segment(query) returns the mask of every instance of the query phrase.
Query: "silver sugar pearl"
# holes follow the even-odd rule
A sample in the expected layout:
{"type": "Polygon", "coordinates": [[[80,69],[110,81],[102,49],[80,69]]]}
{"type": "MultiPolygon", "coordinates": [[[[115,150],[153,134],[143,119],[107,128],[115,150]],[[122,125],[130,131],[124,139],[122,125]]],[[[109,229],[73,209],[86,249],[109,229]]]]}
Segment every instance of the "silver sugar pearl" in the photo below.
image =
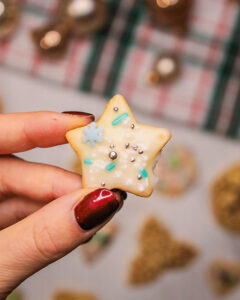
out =
{"type": "Polygon", "coordinates": [[[138,152],[139,154],[143,154],[145,152],[143,150],[139,150],[138,152]]]}
{"type": "Polygon", "coordinates": [[[114,107],[114,111],[117,112],[118,112],[119,108],[118,107],[114,107]]]}
{"type": "Polygon", "coordinates": [[[135,162],[135,158],[133,156],[130,160],[130,162],[135,162]]]}
{"type": "Polygon", "coordinates": [[[128,143],[126,143],[125,146],[126,149],[129,148],[130,144],[128,143]]]}
{"type": "Polygon", "coordinates": [[[132,130],[133,128],[134,130],[135,126],[132,122],[131,127],[132,130]]]}
{"type": "Polygon", "coordinates": [[[117,155],[118,157],[117,152],[113,151],[112,151],[109,153],[109,158],[113,160],[117,159],[117,155]]]}
{"type": "Polygon", "coordinates": [[[136,151],[137,151],[138,147],[139,146],[135,145],[131,147],[133,148],[132,149],[136,151]]]}
{"type": "Polygon", "coordinates": [[[142,175],[140,174],[138,174],[138,178],[137,176],[138,180],[140,180],[142,179],[142,175]]]}
{"type": "Polygon", "coordinates": [[[101,185],[103,187],[106,185],[105,182],[102,182],[101,185]]]}
{"type": "Polygon", "coordinates": [[[115,147],[114,144],[110,144],[110,148],[113,149],[115,147]]]}

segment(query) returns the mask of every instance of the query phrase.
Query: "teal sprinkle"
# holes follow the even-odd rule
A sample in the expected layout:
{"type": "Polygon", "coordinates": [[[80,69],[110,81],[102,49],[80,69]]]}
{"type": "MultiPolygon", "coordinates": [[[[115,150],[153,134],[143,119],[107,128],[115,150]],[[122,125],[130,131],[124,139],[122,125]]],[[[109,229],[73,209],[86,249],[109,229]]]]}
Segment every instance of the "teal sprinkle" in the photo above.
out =
{"type": "Polygon", "coordinates": [[[144,178],[147,178],[148,176],[148,175],[145,169],[143,169],[142,168],[141,173],[144,178]]]}
{"type": "Polygon", "coordinates": [[[121,115],[112,121],[112,125],[115,126],[119,123],[124,119],[127,117],[128,117],[128,113],[125,113],[121,115]]]}
{"type": "Polygon", "coordinates": [[[117,166],[113,163],[110,164],[105,168],[109,171],[113,170],[113,169],[117,166]]]}
{"type": "Polygon", "coordinates": [[[92,160],[88,159],[84,159],[84,164],[92,165],[93,164],[92,160]]]}

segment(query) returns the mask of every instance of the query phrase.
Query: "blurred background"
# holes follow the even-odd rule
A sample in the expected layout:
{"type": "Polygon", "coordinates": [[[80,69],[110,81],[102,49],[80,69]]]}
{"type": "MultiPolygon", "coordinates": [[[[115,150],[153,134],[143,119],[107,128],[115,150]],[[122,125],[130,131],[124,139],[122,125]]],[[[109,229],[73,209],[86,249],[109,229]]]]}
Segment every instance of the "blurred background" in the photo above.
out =
{"type": "MultiPolygon", "coordinates": [[[[111,300],[146,300],[191,300],[240,299],[240,75],[240,4],[237,0],[28,0],[0,0],[0,110],[4,113],[42,110],[65,111],[76,110],[90,112],[100,117],[107,102],[114,94],[119,93],[126,98],[139,122],[170,129],[174,138],[165,148],[155,167],[155,190],[149,200],[130,195],[124,207],[107,229],[103,229],[90,244],[75,250],[69,255],[26,280],[10,299],[35,300],[111,300]],[[146,232],[150,232],[151,242],[145,245],[146,232]],[[159,250],[156,255],[151,252],[153,246],[159,250]],[[150,215],[153,223],[150,227],[148,222],[150,215]],[[167,237],[163,233],[162,227],[166,227],[167,237]],[[142,234],[141,242],[138,235],[142,234]]],[[[68,144],[52,149],[37,149],[18,155],[28,160],[52,164],[74,171],[79,172],[78,160],[68,144]]]]}

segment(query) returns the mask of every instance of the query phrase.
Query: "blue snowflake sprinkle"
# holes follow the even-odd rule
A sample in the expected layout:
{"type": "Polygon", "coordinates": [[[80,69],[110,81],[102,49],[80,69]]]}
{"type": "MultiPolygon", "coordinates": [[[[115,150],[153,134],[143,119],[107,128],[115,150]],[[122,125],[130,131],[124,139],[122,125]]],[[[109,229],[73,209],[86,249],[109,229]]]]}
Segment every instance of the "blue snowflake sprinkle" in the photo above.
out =
{"type": "Polygon", "coordinates": [[[82,141],[85,143],[89,143],[93,148],[96,144],[97,143],[101,143],[103,139],[103,127],[101,126],[97,127],[96,121],[89,124],[91,125],[89,125],[83,128],[83,133],[84,131],[85,135],[82,139],[82,141]]]}

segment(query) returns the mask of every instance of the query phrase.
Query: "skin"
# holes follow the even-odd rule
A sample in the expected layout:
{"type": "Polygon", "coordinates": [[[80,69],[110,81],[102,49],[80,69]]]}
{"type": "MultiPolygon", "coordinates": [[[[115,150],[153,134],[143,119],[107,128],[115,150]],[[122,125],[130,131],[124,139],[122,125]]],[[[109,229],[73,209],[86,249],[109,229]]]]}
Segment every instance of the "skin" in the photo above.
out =
{"type": "Polygon", "coordinates": [[[106,222],[88,231],[81,229],[74,218],[73,210],[76,205],[88,194],[95,189],[81,189],[81,176],[53,166],[41,164],[30,163],[13,156],[13,153],[26,151],[36,147],[50,147],[66,143],[65,135],[67,131],[78,127],[85,126],[93,120],[86,116],[75,116],[50,112],[34,112],[32,113],[23,113],[0,115],[0,172],[0,300],[5,299],[8,294],[25,279],[44,267],[65,255],[81,244],[87,242],[106,222]]]}

